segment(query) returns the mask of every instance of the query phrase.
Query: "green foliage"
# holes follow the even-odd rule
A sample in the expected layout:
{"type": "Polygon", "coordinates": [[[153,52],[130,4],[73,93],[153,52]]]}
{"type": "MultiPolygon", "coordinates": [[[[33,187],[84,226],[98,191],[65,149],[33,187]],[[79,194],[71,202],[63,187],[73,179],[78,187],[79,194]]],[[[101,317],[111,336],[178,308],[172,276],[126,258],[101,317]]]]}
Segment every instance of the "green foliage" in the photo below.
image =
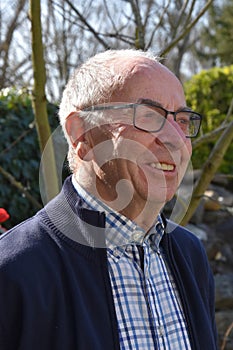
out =
{"type": "MultiPolygon", "coordinates": [[[[204,134],[210,132],[220,126],[225,119],[233,97],[233,65],[221,68],[216,67],[207,71],[203,71],[199,74],[192,77],[191,80],[185,83],[185,88],[187,103],[190,107],[203,115],[202,130],[200,132],[204,134]]],[[[201,146],[201,147],[194,151],[192,160],[194,168],[201,168],[208,157],[216,142],[213,141],[201,146]]],[[[233,145],[231,145],[228,150],[225,156],[219,171],[229,174],[233,174],[233,145]]],[[[231,120],[233,119],[231,115],[231,120]]]]}
{"type": "MultiPolygon", "coordinates": [[[[14,89],[5,89],[0,92],[0,163],[2,168],[12,174],[16,180],[22,183],[22,184],[38,202],[41,202],[39,190],[39,176],[40,154],[36,129],[34,123],[34,117],[29,94],[25,90],[17,91],[14,89]]],[[[28,199],[24,197],[20,191],[11,185],[9,181],[0,173],[0,207],[4,207],[10,214],[11,218],[6,222],[5,226],[12,226],[34,214],[38,209],[31,204],[28,199]]],[[[56,116],[56,107],[53,105],[48,105],[48,112],[52,130],[57,127],[58,123],[56,116]]]]}

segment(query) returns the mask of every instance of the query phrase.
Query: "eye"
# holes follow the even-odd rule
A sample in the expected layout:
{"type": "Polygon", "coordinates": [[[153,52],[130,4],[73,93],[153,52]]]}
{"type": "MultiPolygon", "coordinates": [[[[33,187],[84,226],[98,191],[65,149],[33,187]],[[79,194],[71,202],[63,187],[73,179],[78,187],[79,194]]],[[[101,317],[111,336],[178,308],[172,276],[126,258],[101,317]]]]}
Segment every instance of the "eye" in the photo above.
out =
{"type": "Polygon", "coordinates": [[[179,112],[178,114],[177,112],[176,118],[176,122],[183,125],[189,125],[190,121],[190,113],[186,112],[179,112]]]}
{"type": "Polygon", "coordinates": [[[183,118],[179,118],[177,121],[179,124],[187,125],[191,122],[189,121],[191,120],[183,118]]]}

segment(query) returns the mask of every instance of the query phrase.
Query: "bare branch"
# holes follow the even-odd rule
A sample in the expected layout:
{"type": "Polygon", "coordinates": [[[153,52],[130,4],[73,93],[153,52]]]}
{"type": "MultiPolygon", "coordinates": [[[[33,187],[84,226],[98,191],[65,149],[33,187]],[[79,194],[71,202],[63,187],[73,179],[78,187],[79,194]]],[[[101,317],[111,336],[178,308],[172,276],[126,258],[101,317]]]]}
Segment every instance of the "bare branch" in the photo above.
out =
{"type": "Polygon", "coordinates": [[[101,35],[106,37],[119,39],[123,42],[131,46],[135,45],[133,44],[135,43],[133,38],[129,36],[117,33],[108,33],[106,34],[101,34],[101,35]]]}
{"type": "Polygon", "coordinates": [[[129,4],[130,3],[134,17],[136,26],[135,39],[135,47],[138,49],[145,49],[145,36],[144,25],[143,25],[139,7],[138,2],[138,0],[128,0],[129,4]]]}
{"type": "Polygon", "coordinates": [[[176,46],[178,42],[184,38],[196,24],[206,11],[213,2],[213,0],[209,0],[200,12],[192,22],[182,31],[180,35],[176,38],[161,52],[161,56],[165,56],[172,48],[176,46]]]}
{"type": "Polygon", "coordinates": [[[145,29],[146,28],[148,23],[149,17],[150,19],[150,14],[152,6],[154,5],[154,1],[153,0],[149,0],[147,6],[148,4],[146,11],[145,10],[145,14],[144,18],[145,18],[143,25],[145,29]]]}
{"type": "Polygon", "coordinates": [[[160,27],[165,15],[167,12],[168,8],[170,4],[170,1],[169,1],[166,6],[165,6],[161,15],[159,18],[159,20],[152,33],[149,41],[146,48],[147,50],[151,45],[153,41],[154,37],[154,36],[159,27],[160,27]]]}
{"type": "Polygon", "coordinates": [[[41,209],[42,207],[40,203],[28,192],[20,182],[15,179],[13,175],[8,172],[0,166],[0,172],[10,183],[12,185],[20,191],[32,204],[35,208],[36,209],[41,209]]]}
{"type": "Polygon", "coordinates": [[[232,114],[233,110],[233,98],[232,98],[228,111],[225,119],[223,123],[223,125],[226,124],[232,114]]]}
{"type": "MultiPolygon", "coordinates": [[[[176,37],[178,29],[180,28],[183,17],[186,15],[186,11],[189,1],[190,0],[186,0],[182,6],[182,7],[179,12],[179,16],[177,21],[173,24],[176,24],[173,26],[173,30],[171,34],[172,39],[174,39],[176,37]]],[[[188,17],[190,17],[192,15],[192,11],[189,11],[188,17]]],[[[183,28],[185,28],[185,25],[183,25],[183,28]]]]}
{"type": "Polygon", "coordinates": [[[232,322],[227,329],[224,335],[223,341],[221,347],[221,349],[219,350],[224,350],[226,346],[228,338],[230,334],[233,329],[233,322],[232,322]]]}
{"type": "Polygon", "coordinates": [[[80,13],[78,9],[73,5],[71,1],[67,0],[64,1],[72,8],[72,9],[77,15],[82,23],[86,26],[85,27],[89,29],[89,30],[94,36],[98,41],[105,49],[109,49],[110,48],[108,44],[108,43],[105,42],[90,24],[91,23],[88,23],[84,16],[80,13]]]}
{"type": "Polygon", "coordinates": [[[229,127],[230,123],[226,123],[228,122],[228,120],[232,114],[233,108],[233,98],[232,98],[228,111],[226,117],[220,126],[216,129],[200,137],[192,143],[193,150],[198,148],[201,145],[207,142],[215,140],[218,135],[223,131],[229,127]]]}
{"type": "MultiPolygon", "coordinates": [[[[193,0],[191,6],[190,10],[189,11],[188,15],[185,22],[184,27],[186,27],[191,19],[194,8],[196,1],[197,0],[193,0]]],[[[188,4],[188,1],[187,2],[188,4]]]]}
{"type": "Polygon", "coordinates": [[[19,0],[14,16],[9,24],[5,39],[1,44],[0,47],[0,51],[3,61],[2,68],[1,66],[0,84],[0,88],[4,87],[6,83],[6,74],[9,63],[8,59],[10,46],[12,42],[13,36],[13,34],[19,23],[18,22],[18,18],[26,2],[26,0],[19,0]]]}
{"type": "Polygon", "coordinates": [[[224,124],[226,125],[222,125],[216,129],[208,133],[203,135],[194,141],[193,140],[192,146],[193,150],[194,150],[200,147],[201,145],[214,140],[227,128],[229,127],[229,124],[224,124]]]}
{"type": "Polygon", "coordinates": [[[104,4],[106,11],[106,12],[111,23],[113,28],[114,29],[117,34],[118,32],[118,31],[115,25],[115,23],[110,13],[107,2],[108,1],[104,0],[104,4]]]}
{"type": "Polygon", "coordinates": [[[32,123],[31,125],[30,123],[29,129],[26,130],[21,133],[22,134],[18,136],[17,139],[12,142],[8,147],[4,149],[0,152],[0,156],[1,156],[6,153],[8,152],[18,144],[25,136],[31,132],[34,126],[34,123],[32,123]]]}

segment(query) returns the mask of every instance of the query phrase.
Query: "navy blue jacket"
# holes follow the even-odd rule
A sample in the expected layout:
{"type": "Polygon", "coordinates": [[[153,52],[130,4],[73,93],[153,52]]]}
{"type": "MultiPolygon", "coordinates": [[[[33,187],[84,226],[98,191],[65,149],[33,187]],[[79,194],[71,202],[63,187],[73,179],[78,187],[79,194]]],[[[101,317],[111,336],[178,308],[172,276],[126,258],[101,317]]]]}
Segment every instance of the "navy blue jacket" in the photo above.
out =
{"type": "MultiPolygon", "coordinates": [[[[104,228],[105,222],[105,214],[87,210],[82,207],[82,201],[73,188],[70,177],[65,183],[60,194],[33,217],[17,226],[0,237],[0,350],[119,350],[117,323],[107,264],[106,250],[99,240],[100,236],[97,228],[104,228]]],[[[204,249],[198,239],[185,229],[174,225],[172,232],[165,234],[162,243],[171,270],[175,279],[187,321],[192,348],[196,350],[217,350],[214,314],[214,292],[213,277],[210,270],[204,249]]]]}

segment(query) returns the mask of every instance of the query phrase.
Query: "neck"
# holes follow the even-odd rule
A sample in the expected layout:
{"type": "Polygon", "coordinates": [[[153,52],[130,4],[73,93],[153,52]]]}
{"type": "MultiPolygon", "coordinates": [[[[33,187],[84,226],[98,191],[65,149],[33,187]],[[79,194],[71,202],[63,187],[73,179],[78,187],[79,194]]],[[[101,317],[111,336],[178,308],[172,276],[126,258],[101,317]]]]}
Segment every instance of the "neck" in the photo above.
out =
{"type": "Polygon", "coordinates": [[[90,172],[81,174],[80,172],[77,174],[75,174],[76,181],[87,191],[114,210],[114,211],[118,212],[133,221],[147,232],[153,225],[164,204],[156,203],[143,199],[137,194],[135,192],[130,182],[125,180],[120,180],[116,186],[109,186],[102,181],[98,178],[94,178],[90,177],[90,172]]]}

